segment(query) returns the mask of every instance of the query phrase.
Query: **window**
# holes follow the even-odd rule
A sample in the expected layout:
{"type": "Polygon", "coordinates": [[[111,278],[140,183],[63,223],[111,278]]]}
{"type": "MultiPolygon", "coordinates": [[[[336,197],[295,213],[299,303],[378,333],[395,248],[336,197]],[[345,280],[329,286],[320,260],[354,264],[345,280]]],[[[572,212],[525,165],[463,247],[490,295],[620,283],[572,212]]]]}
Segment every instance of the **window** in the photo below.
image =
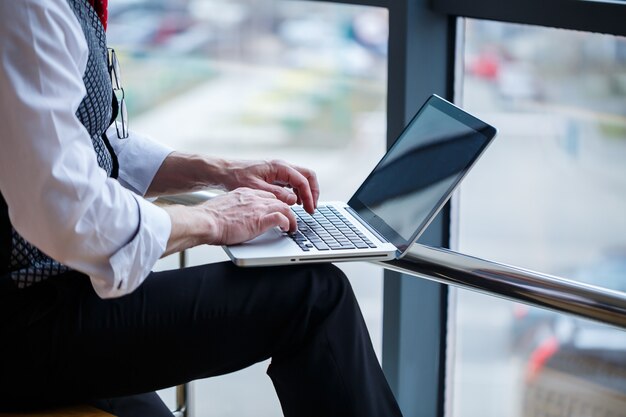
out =
{"type": "MultiPolygon", "coordinates": [[[[460,194],[457,248],[463,253],[545,272],[620,291],[626,291],[626,164],[626,38],[522,25],[467,19],[465,23],[464,65],[460,105],[498,126],[500,132],[488,153],[463,184],[460,194]]],[[[623,415],[626,407],[626,332],[582,320],[465,291],[454,291],[451,297],[454,358],[450,364],[448,415],[462,416],[623,415]]]]}

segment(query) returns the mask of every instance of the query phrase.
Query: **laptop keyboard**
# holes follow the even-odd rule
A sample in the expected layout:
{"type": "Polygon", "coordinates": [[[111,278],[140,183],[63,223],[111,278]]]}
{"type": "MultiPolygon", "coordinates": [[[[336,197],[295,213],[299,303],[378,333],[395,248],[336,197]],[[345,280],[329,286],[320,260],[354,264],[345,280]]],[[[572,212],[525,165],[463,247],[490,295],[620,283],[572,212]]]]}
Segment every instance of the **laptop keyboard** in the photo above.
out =
{"type": "Polygon", "coordinates": [[[376,244],[371,241],[357,228],[336,209],[334,207],[326,206],[321,207],[315,211],[313,215],[308,214],[301,206],[294,206],[292,209],[296,215],[298,227],[298,231],[290,236],[298,245],[304,251],[308,251],[314,247],[320,251],[331,250],[361,249],[372,248],[376,248],[376,244]]]}

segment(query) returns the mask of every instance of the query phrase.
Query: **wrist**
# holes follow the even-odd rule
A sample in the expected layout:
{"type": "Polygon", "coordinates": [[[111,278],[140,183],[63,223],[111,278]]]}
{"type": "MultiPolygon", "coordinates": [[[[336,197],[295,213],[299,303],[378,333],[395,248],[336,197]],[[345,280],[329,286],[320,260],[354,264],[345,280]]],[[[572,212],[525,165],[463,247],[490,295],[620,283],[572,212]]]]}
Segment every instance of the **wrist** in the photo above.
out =
{"type": "Polygon", "coordinates": [[[159,170],[154,177],[147,193],[148,196],[155,196],[187,192],[204,189],[210,187],[223,188],[223,181],[226,176],[225,161],[217,158],[209,158],[199,155],[176,152],[172,152],[163,162],[159,170]]]}
{"type": "Polygon", "coordinates": [[[190,232],[200,240],[200,244],[206,244],[213,245],[217,244],[221,241],[222,233],[218,219],[218,213],[206,204],[203,204],[192,207],[196,219],[193,226],[196,229],[190,232]]]}
{"type": "Polygon", "coordinates": [[[173,205],[163,207],[170,217],[172,226],[166,249],[164,256],[203,244],[211,244],[218,241],[219,232],[217,229],[214,215],[208,213],[199,206],[192,206],[173,205]]]}
{"type": "Polygon", "coordinates": [[[199,157],[197,164],[196,172],[198,172],[201,177],[200,181],[204,184],[205,187],[210,187],[227,190],[230,189],[228,184],[230,179],[229,174],[232,163],[226,159],[209,157],[199,157]]]}

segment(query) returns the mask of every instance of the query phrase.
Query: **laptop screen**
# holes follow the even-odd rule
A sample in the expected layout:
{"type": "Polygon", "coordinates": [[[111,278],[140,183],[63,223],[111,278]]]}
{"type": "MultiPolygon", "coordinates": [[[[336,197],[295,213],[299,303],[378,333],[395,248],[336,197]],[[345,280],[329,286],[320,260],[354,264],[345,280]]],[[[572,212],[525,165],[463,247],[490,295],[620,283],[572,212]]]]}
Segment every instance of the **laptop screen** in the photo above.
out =
{"type": "Polygon", "coordinates": [[[495,129],[437,96],[431,96],[376,167],[349,201],[349,206],[389,241],[403,252],[413,243],[446,202],[455,188],[495,135],[495,129]]]}

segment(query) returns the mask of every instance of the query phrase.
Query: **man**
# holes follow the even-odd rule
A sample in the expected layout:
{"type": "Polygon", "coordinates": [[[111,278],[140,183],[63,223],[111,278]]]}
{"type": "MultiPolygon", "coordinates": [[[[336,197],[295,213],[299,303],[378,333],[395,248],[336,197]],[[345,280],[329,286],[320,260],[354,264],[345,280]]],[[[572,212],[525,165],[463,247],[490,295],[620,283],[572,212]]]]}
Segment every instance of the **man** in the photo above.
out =
{"type": "Polygon", "coordinates": [[[286,416],[397,416],[401,415],[376,359],[358,307],[346,278],[332,265],[297,267],[240,269],[228,262],[153,274],[150,270],[159,257],[201,244],[232,244],[250,239],[273,227],[293,232],[297,225],[289,206],[300,202],[308,212],[313,212],[320,191],[313,171],[279,161],[266,162],[232,161],[178,153],[125,130],[123,104],[115,99],[111,90],[122,88],[113,55],[105,47],[106,2],[99,0],[0,0],[0,248],[0,411],[88,401],[121,416],[164,416],[170,413],[152,391],[192,380],[231,372],[271,357],[270,374],[286,416]],[[194,207],[173,206],[159,209],[142,197],[188,191],[209,186],[221,186],[229,193],[194,207]]]}

